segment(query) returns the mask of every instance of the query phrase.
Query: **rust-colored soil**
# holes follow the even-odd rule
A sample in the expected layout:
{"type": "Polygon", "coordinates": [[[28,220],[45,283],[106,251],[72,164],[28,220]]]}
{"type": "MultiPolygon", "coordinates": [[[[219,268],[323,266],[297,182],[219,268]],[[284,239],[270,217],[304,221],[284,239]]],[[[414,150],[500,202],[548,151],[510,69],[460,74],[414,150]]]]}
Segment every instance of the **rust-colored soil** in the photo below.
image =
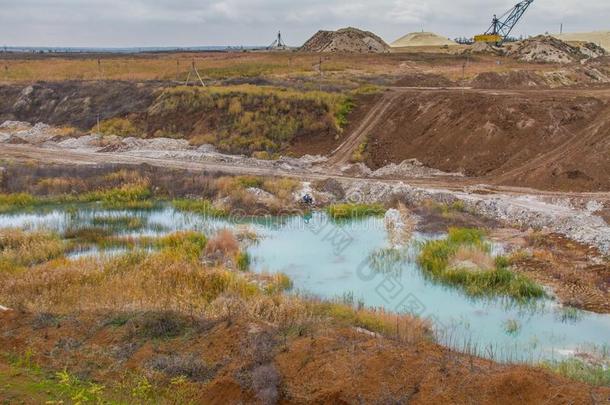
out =
{"type": "Polygon", "coordinates": [[[494,184],[528,186],[542,189],[603,191],[610,190],[610,110],[607,91],[589,92],[569,91],[402,90],[394,97],[392,102],[375,121],[375,125],[367,131],[369,164],[373,169],[392,163],[398,163],[409,158],[417,158],[428,166],[450,172],[461,171],[469,176],[483,177],[484,181],[494,184]]]}
{"type": "MultiPolygon", "coordinates": [[[[313,330],[301,335],[282,334],[279,329],[238,319],[211,322],[193,318],[178,336],[151,339],[135,336],[129,321],[124,325],[110,323],[118,314],[86,313],[72,314],[57,318],[52,325],[41,325],[40,316],[25,313],[5,312],[0,314],[3,330],[0,339],[3,354],[33,353],[31,361],[46,370],[66,370],[75,375],[104,384],[109,384],[133,373],[144,373],[161,386],[166,380],[174,400],[187,400],[196,403],[261,403],[275,393],[278,403],[291,404],[406,403],[421,404],[462,403],[493,404],[538,403],[572,404],[599,403],[608,400],[610,388],[595,388],[557,376],[541,369],[522,366],[505,366],[455,353],[426,340],[403,343],[391,339],[375,337],[346,328],[313,330]],[[190,388],[186,390],[173,389],[169,382],[175,372],[187,373],[190,388]],[[159,367],[168,356],[178,360],[173,367],[159,367]]],[[[19,396],[19,390],[0,391],[0,397],[12,401],[29,400],[19,396]]],[[[5,367],[7,357],[1,356],[0,371],[5,367]]],[[[138,314],[122,314],[128,318],[138,314]]]]}
{"type": "Polygon", "coordinates": [[[527,237],[527,247],[531,250],[531,254],[518,259],[515,264],[516,270],[522,273],[544,285],[550,286],[563,304],[598,313],[610,313],[610,262],[602,258],[596,250],[575,242],[571,241],[560,235],[554,234],[546,234],[527,237]]]}

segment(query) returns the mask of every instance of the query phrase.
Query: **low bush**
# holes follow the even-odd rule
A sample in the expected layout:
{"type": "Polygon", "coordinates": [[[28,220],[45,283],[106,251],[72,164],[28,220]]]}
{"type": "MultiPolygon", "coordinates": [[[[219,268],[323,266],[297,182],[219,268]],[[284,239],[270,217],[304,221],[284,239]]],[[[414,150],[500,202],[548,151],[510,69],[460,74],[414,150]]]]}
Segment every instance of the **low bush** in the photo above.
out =
{"type": "Polygon", "coordinates": [[[224,229],[221,230],[209,240],[205,250],[206,255],[220,255],[224,257],[228,257],[236,255],[239,251],[239,243],[237,239],[233,233],[230,230],[224,229]]]}
{"type": "Polygon", "coordinates": [[[244,272],[249,270],[251,262],[251,258],[248,252],[239,252],[236,257],[236,265],[239,270],[244,272]]]}
{"type": "Polygon", "coordinates": [[[130,335],[150,339],[168,338],[175,337],[181,334],[186,330],[187,323],[181,314],[169,311],[154,312],[146,312],[132,318],[128,321],[126,325],[129,331],[130,335]]]}
{"type": "MultiPolygon", "coordinates": [[[[143,132],[134,125],[129,119],[123,118],[113,118],[100,122],[99,129],[99,133],[105,135],[113,135],[127,137],[139,137],[143,136],[143,132]]],[[[92,128],[92,131],[98,131],[97,125],[96,127],[92,128]]]]}
{"type": "Polygon", "coordinates": [[[293,199],[293,193],[299,189],[301,185],[299,181],[289,178],[276,178],[265,180],[262,184],[262,189],[272,194],[278,198],[283,201],[289,201],[293,199]]]}

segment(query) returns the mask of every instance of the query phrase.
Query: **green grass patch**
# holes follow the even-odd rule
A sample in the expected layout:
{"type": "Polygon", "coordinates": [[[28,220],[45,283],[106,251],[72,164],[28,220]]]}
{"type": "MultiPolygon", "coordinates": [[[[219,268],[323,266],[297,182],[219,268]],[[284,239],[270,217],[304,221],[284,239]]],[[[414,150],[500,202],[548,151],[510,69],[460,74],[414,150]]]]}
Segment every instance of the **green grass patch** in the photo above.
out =
{"type": "Polygon", "coordinates": [[[176,199],[172,201],[172,206],[176,209],[181,211],[190,212],[206,216],[215,217],[224,217],[228,214],[226,211],[221,209],[215,208],[210,200],[181,199],[176,199]]]}
{"type": "Polygon", "coordinates": [[[0,194],[0,213],[5,213],[26,208],[34,206],[39,204],[39,200],[35,197],[29,194],[25,193],[15,193],[13,194],[0,194]]]}
{"type": "Polygon", "coordinates": [[[190,231],[183,232],[176,232],[152,241],[152,247],[156,248],[167,253],[175,255],[185,257],[191,260],[198,260],[207,244],[207,238],[201,233],[190,231]]]}
{"type": "MultiPolygon", "coordinates": [[[[113,135],[125,137],[142,137],[143,134],[132,122],[125,118],[113,118],[106,120],[102,121],[99,126],[99,133],[105,135],[113,135]]],[[[94,131],[98,131],[98,126],[91,129],[94,131]]]]}
{"type": "Polygon", "coordinates": [[[243,252],[239,252],[236,256],[236,265],[239,270],[244,272],[249,270],[250,268],[251,262],[251,258],[248,252],[247,252],[241,251],[243,252]]]}
{"type": "Polygon", "coordinates": [[[138,230],[143,228],[146,223],[144,219],[140,217],[126,215],[124,216],[97,216],[92,219],[92,225],[95,227],[100,227],[113,229],[120,230],[138,230]]]}
{"type": "Polygon", "coordinates": [[[543,362],[542,366],[565,377],[575,380],[584,382],[591,385],[600,386],[610,386],[610,368],[606,365],[594,365],[586,363],[579,359],[574,358],[560,361],[551,361],[543,362]]]}
{"type": "Polygon", "coordinates": [[[148,185],[140,184],[126,184],[121,187],[108,190],[98,191],[87,193],[77,199],[84,202],[101,202],[103,207],[109,209],[149,209],[154,207],[154,203],[151,199],[152,193],[148,185]]]}
{"type": "Polygon", "coordinates": [[[354,100],[350,97],[346,97],[340,101],[336,110],[335,115],[336,124],[339,128],[343,128],[347,126],[349,122],[348,117],[351,112],[355,106],[354,100]]]}
{"type": "Polygon", "coordinates": [[[507,260],[501,257],[495,259],[495,267],[490,270],[474,270],[470,268],[465,268],[460,265],[452,266],[451,261],[462,247],[475,247],[479,253],[489,253],[491,249],[490,245],[485,241],[483,232],[476,229],[451,228],[446,239],[425,242],[422,247],[418,260],[426,276],[435,281],[461,288],[470,296],[508,296],[520,300],[539,298],[545,296],[544,289],[524,276],[513,273],[507,268],[507,260]]]}
{"type": "Polygon", "coordinates": [[[381,216],[387,211],[382,204],[348,204],[334,204],[327,207],[327,213],[333,220],[350,219],[358,219],[373,216],[381,216]]]}

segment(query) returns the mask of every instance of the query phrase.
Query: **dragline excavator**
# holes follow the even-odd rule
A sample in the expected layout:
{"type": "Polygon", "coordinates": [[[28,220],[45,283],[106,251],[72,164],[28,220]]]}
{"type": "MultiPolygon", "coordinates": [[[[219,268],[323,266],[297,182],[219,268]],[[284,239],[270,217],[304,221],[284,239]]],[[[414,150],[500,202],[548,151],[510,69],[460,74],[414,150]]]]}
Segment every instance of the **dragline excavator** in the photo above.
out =
{"type": "Polygon", "coordinates": [[[491,26],[489,28],[485,33],[474,37],[475,42],[483,42],[492,43],[501,46],[506,40],[515,26],[516,26],[534,0],[524,0],[517,4],[500,17],[495,16],[494,14],[491,26]]]}

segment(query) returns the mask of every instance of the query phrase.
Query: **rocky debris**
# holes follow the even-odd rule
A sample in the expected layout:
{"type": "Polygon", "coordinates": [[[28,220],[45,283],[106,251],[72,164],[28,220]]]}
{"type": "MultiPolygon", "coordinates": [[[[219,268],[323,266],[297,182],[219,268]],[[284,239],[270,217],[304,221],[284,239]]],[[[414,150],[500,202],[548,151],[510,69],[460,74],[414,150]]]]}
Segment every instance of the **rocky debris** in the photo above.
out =
{"type": "Polygon", "coordinates": [[[314,186],[318,192],[330,195],[334,198],[333,199],[341,200],[345,198],[345,191],[343,187],[339,181],[333,178],[329,178],[316,182],[314,186]]]}
{"type": "Polygon", "coordinates": [[[397,196],[407,203],[417,204],[429,200],[441,203],[452,203],[459,200],[463,202],[466,209],[488,218],[512,225],[520,226],[524,228],[541,229],[561,234],[571,239],[598,248],[601,253],[606,255],[610,254],[610,226],[601,217],[594,215],[587,211],[573,208],[566,205],[546,202],[534,196],[514,196],[506,194],[480,195],[436,189],[428,189],[411,186],[401,183],[366,182],[353,180],[342,182],[349,200],[365,203],[388,201],[397,196]]]}
{"type": "Polygon", "coordinates": [[[26,130],[32,127],[30,123],[19,121],[8,120],[0,124],[0,130],[4,130],[13,132],[17,131],[26,130]]]}
{"type": "Polygon", "coordinates": [[[133,137],[127,137],[123,138],[117,137],[108,145],[104,151],[121,152],[136,150],[147,151],[178,151],[191,149],[190,148],[189,142],[183,139],[159,138],[151,138],[149,139],[133,137]]]}
{"type": "Polygon", "coordinates": [[[13,143],[13,144],[26,143],[36,145],[41,144],[52,139],[55,135],[53,132],[51,127],[42,123],[38,123],[33,126],[29,123],[14,121],[5,121],[0,128],[0,142],[13,143]]]}
{"type": "Polygon", "coordinates": [[[605,55],[605,50],[597,45],[590,43],[574,46],[551,36],[545,36],[541,35],[529,39],[506,45],[506,55],[521,61],[530,62],[557,63],[565,64],[583,61],[589,59],[600,57],[605,55]]]}
{"type": "Polygon", "coordinates": [[[463,177],[463,174],[459,173],[449,173],[427,167],[423,163],[416,159],[408,159],[398,164],[392,163],[377,170],[371,173],[372,177],[380,178],[389,177],[423,177],[446,176],[458,176],[463,177]]]}
{"type": "Polygon", "coordinates": [[[265,202],[271,201],[275,200],[275,196],[272,194],[266,191],[259,188],[253,187],[248,187],[250,188],[246,188],[246,192],[250,194],[255,197],[258,201],[265,202]]]}
{"type": "Polygon", "coordinates": [[[356,28],[349,27],[335,31],[319,31],[304,44],[299,50],[303,52],[325,52],[370,53],[385,53],[389,52],[389,46],[379,37],[371,32],[360,30],[356,28]]]}
{"type": "Polygon", "coordinates": [[[217,152],[217,150],[214,145],[208,144],[205,144],[201,145],[195,149],[199,152],[204,153],[212,153],[217,152]]]}
{"type": "Polygon", "coordinates": [[[90,135],[86,135],[78,138],[70,138],[60,141],[55,145],[61,148],[74,149],[87,149],[99,147],[102,139],[101,135],[94,134],[90,135]]]}
{"type": "Polygon", "coordinates": [[[390,243],[392,248],[397,248],[406,246],[411,239],[417,225],[417,221],[411,213],[402,203],[397,209],[391,209],[387,211],[384,217],[384,222],[389,238],[390,243]]]}
{"type": "Polygon", "coordinates": [[[398,164],[392,163],[374,171],[363,163],[348,164],[340,167],[340,171],[345,175],[356,177],[394,178],[402,178],[406,177],[417,178],[421,178],[439,176],[458,176],[463,177],[462,173],[449,173],[427,167],[417,159],[408,159],[398,164]]]}
{"type": "Polygon", "coordinates": [[[356,163],[354,164],[347,164],[340,167],[340,170],[344,175],[356,177],[367,177],[371,175],[372,171],[370,168],[363,163],[356,163]]]}

